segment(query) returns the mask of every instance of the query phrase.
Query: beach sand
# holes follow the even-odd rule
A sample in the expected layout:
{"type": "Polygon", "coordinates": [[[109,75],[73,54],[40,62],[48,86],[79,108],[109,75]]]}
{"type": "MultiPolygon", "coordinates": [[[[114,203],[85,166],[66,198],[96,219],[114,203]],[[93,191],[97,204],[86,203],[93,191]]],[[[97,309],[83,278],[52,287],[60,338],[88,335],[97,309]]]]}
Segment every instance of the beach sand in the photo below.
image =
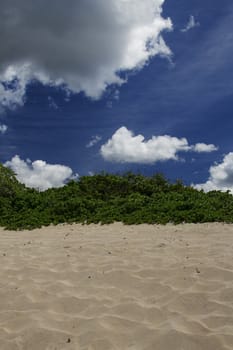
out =
{"type": "Polygon", "coordinates": [[[221,224],[193,224],[157,226],[150,225],[126,226],[119,223],[107,226],[91,225],[66,225],[52,226],[32,231],[12,232],[0,230],[0,350],[6,350],[141,350],[212,350],[233,349],[233,225],[221,224]]]}

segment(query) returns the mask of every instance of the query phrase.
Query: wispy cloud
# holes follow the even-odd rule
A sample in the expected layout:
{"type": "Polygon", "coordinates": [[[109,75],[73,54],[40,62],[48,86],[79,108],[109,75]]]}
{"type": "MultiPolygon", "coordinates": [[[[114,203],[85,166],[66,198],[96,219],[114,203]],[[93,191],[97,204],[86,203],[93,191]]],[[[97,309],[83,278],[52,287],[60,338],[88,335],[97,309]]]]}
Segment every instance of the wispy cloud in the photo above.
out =
{"type": "Polygon", "coordinates": [[[168,116],[166,121],[170,128],[178,122],[188,121],[191,113],[196,121],[203,119],[203,111],[224,98],[231,95],[233,88],[233,81],[230,72],[231,73],[233,49],[233,33],[231,29],[233,21],[233,3],[229,8],[229,10],[225,16],[221,17],[221,19],[207,31],[205,36],[192,43],[192,51],[182,52],[182,60],[178,60],[173,70],[165,72],[158,77],[157,82],[147,93],[148,104],[155,100],[157,105],[166,101],[167,108],[172,107],[168,111],[168,116]],[[180,109],[180,116],[177,115],[175,120],[169,116],[175,109],[180,109]],[[198,99],[193,99],[195,95],[198,99]]]}
{"type": "Polygon", "coordinates": [[[48,100],[49,106],[51,109],[56,109],[54,110],[58,109],[59,109],[59,108],[54,99],[50,96],[48,96],[48,100]]]}
{"type": "Polygon", "coordinates": [[[8,128],[7,125],[3,124],[0,124],[0,132],[1,134],[5,134],[8,128]]]}
{"type": "Polygon", "coordinates": [[[98,135],[94,136],[92,136],[91,140],[89,142],[86,146],[87,148],[91,148],[92,147],[101,141],[102,137],[98,135]]]}
{"type": "Polygon", "coordinates": [[[187,32],[192,29],[196,27],[199,27],[200,25],[200,23],[196,21],[193,15],[191,15],[189,19],[188,23],[187,23],[185,28],[181,29],[181,32],[187,32]]]}
{"type": "Polygon", "coordinates": [[[180,160],[178,156],[178,152],[196,152],[200,153],[207,152],[212,152],[217,150],[217,146],[200,143],[190,146],[186,138],[178,138],[167,135],[155,136],[146,141],[143,135],[134,135],[132,131],[128,130],[125,126],[117,130],[111,138],[102,146],[100,151],[103,158],[108,161],[120,163],[152,164],[159,161],[180,160]]]}

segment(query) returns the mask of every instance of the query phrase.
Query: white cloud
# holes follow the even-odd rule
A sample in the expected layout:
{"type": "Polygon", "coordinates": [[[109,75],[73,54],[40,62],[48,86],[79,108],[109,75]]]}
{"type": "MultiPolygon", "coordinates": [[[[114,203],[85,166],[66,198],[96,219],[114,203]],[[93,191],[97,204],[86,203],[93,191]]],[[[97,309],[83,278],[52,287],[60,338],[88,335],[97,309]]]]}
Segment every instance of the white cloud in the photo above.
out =
{"type": "Polygon", "coordinates": [[[86,146],[87,148],[91,148],[92,147],[101,141],[102,137],[98,135],[95,136],[94,135],[86,146]]]}
{"type": "Polygon", "coordinates": [[[57,164],[47,164],[45,161],[39,160],[32,162],[29,160],[25,161],[21,159],[17,154],[10,160],[12,161],[7,161],[4,165],[12,169],[16,174],[18,181],[26,185],[27,187],[39,189],[41,191],[54,187],[62,187],[65,183],[67,181],[75,177],[72,173],[72,171],[69,167],[57,164]]]}
{"type": "Polygon", "coordinates": [[[209,178],[206,183],[192,185],[196,188],[200,190],[202,189],[207,192],[209,191],[216,190],[226,191],[229,190],[233,195],[233,152],[228,153],[223,159],[222,163],[211,166],[209,170],[210,175],[209,178]]]}
{"type": "Polygon", "coordinates": [[[28,84],[34,80],[38,80],[44,84],[48,84],[52,85],[59,84],[59,82],[51,82],[48,78],[43,72],[35,71],[31,63],[10,65],[5,69],[1,71],[1,55],[0,57],[0,101],[1,109],[9,108],[13,109],[24,104],[27,86],[28,84]]]}
{"type": "Polygon", "coordinates": [[[0,100],[2,108],[9,108],[13,109],[17,106],[23,105],[24,101],[24,97],[26,92],[26,87],[29,77],[26,64],[18,69],[15,67],[9,66],[3,71],[5,72],[0,71],[0,100]]]}
{"type": "Polygon", "coordinates": [[[3,134],[7,131],[8,128],[7,125],[3,124],[0,124],[0,133],[3,134]]]}
{"type": "Polygon", "coordinates": [[[195,152],[200,153],[205,153],[203,152],[209,153],[215,151],[219,150],[218,149],[218,147],[217,147],[213,144],[197,143],[193,148],[195,152]]]}
{"type": "Polygon", "coordinates": [[[162,18],[162,7],[165,0],[97,0],[93,1],[85,0],[69,0],[69,7],[65,1],[56,2],[56,7],[53,2],[46,2],[46,12],[44,8],[44,0],[33,1],[29,0],[1,0],[1,14],[0,31],[1,39],[4,44],[0,48],[0,91],[0,101],[5,108],[23,104],[27,86],[32,80],[36,79],[46,84],[64,86],[74,93],[82,91],[88,96],[94,98],[99,98],[109,84],[120,84],[124,82],[119,75],[120,71],[140,69],[155,55],[169,56],[171,52],[160,35],[163,31],[172,29],[171,20],[162,18]],[[14,90],[7,88],[5,83],[15,82],[14,90]]]}
{"type": "Polygon", "coordinates": [[[152,136],[152,138],[146,141],[143,135],[134,136],[134,134],[125,127],[122,127],[117,130],[111,138],[101,147],[100,152],[103,158],[108,161],[124,163],[138,163],[151,164],[158,161],[177,160],[179,159],[177,153],[190,151],[199,152],[209,152],[214,150],[217,148],[211,149],[213,145],[197,144],[193,146],[188,144],[187,138],[178,138],[167,135],[159,136],[152,136]]]}
{"type": "Polygon", "coordinates": [[[181,29],[181,32],[186,32],[196,27],[199,27],[200,25],[200,23],[195,20],[194,16],[191,15],[187,24],[185,28],[181,29]]]}

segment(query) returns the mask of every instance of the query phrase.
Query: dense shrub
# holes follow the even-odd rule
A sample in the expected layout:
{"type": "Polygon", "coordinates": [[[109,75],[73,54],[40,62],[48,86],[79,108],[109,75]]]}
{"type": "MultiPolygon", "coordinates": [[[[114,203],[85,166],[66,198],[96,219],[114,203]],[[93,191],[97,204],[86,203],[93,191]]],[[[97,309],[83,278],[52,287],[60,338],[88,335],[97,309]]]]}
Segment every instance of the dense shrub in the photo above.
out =
{"type": "Polygon", "coordinates": [[[179,180],[175,184],[171,183],[160,173],[150,177],[128,173],[123,175],[101,174],[90,176],[85,176],[76,181],[73,180],[63,187],[58,189],[50,189],[44,192],[39,192],[33,189],[28,189],[17,181],[12,171],[0,165],[0,226],[10,229],[31,229],[45,225],[62,223],[66,222],[93,223],[107,224],[116,221],[120,221],[126,224],[139,224],[143,223],[156,224],[165,224],[169,222],[176,224],[184,222],[190,223],[223,221],[228,222],[233,222],[233,196],[227,192],[214,191],[205,193],[186,186],[179,180]]]}

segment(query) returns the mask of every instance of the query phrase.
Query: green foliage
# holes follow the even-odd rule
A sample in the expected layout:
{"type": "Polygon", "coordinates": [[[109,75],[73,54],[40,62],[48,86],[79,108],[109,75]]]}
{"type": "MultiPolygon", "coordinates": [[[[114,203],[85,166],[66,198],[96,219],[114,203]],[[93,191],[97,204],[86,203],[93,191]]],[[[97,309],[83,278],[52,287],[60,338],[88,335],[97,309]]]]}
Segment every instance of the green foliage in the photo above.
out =
{"type": "Polygon", "coordinates": [[[19,191],[23,189],[24,189],[24,185],[20,184],[17,180],[14,173],[11,169],[4,167],[1,163],[0,165],[0,197],[3,198],[11,198],[19,191]]]}
{"type": "Polygon", "coordinates": [[[28,229],[54,224],[67,222],[108,224],[116,221],[120,221],[126,224],[139,224],[143,223],[156,224],[165,224],[170,222],[176,224],[184,222],[192,223],[221,221],[226,222],[233,222],[233,196],[227,192],[214,191],[205,193],[183,185],[182,181],[178,180],[174,184],[169,182],[161,173],[150,177],[129,173],[123,175],[101,174],[93,176],[84,176],[77,181],[73,180],[63,187],[58,189],[50,189],[44,192],[39,192],[33,189],[28,189],[17,181],[12,171],[0,165],[0,226],[13,230],[28,229]]]}

